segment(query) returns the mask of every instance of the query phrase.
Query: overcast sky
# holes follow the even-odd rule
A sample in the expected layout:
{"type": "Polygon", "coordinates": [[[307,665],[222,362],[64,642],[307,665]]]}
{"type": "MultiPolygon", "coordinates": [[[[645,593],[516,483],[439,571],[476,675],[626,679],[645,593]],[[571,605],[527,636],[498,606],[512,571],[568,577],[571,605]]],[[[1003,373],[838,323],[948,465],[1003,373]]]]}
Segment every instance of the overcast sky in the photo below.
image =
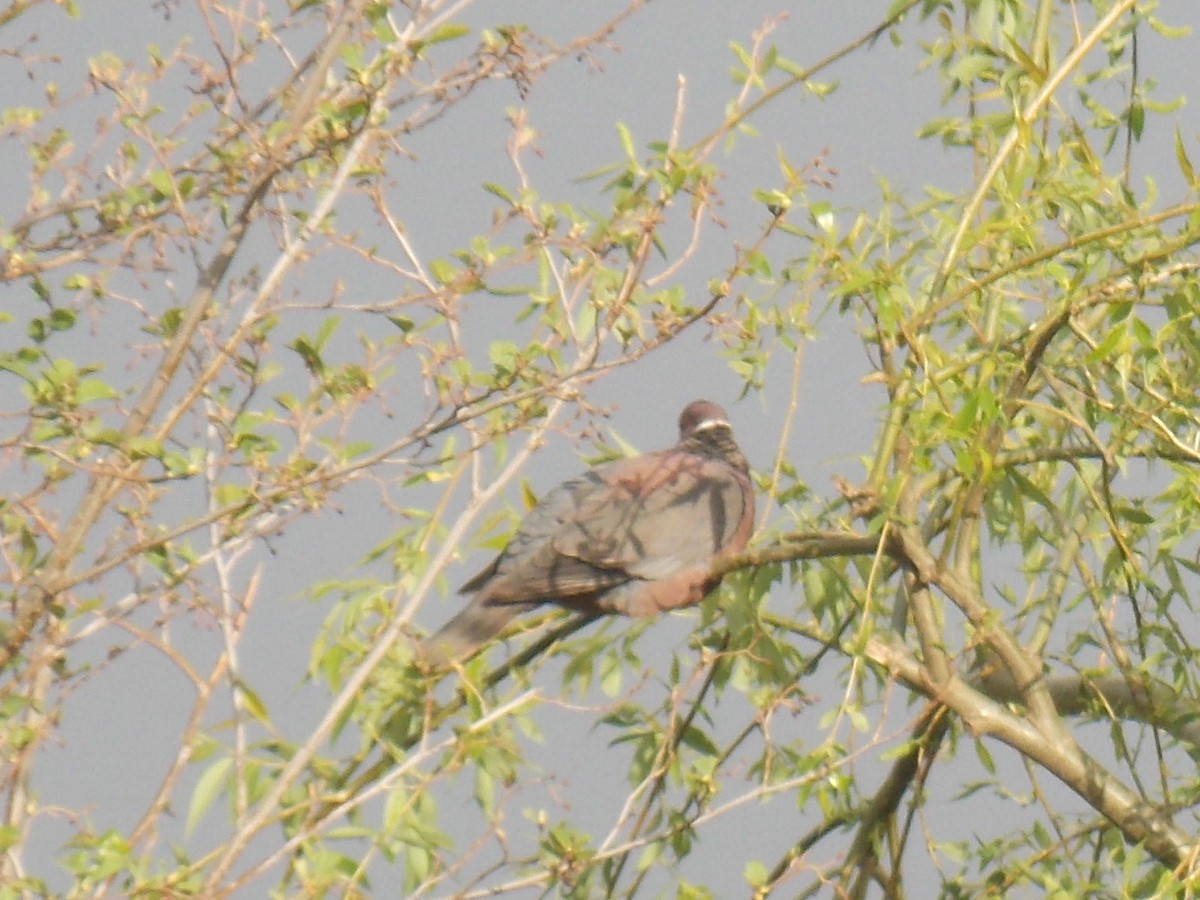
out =
{"type": "MultiPolygon", "coordinates": [[[[481,185],[511,182],[506,108],[523,107],[538,135],[538,155],[530,160],[530,175],[545,197],[603,208],[598,182],[578,179],[622,155],[614,123],[625,122],[640,146],[666,137],[681,76],[686,79],[685,143],[710,131],[732,93],[730,40],[749,45],[753,31],[771,20],[780,53],[804,66],[857,37],[877,22],[890,3],[655,0],[619,29],[599,68],[571,59],[555,67],[522,100],[508,84],[489,85],[436,126],[413,136],[408,170],[391,172],[416,247],[426,258],[448,253],[488,227],[496,200],[481,185]]],[[[918,139],[916,129],[939,110],[942,88],[932,72],[919,72],[921,28],[915,19],[899,29],[900,47],[885,39],[828,72],[839,88],[823,101],[796,91],[752,122],[762,135],[739,144],[722,189],[730,236],[744,234],[767,214],[750,192],[778,182],[777,153],[801,164],[820,155],[836,175],[826,196],[837,207],[875,206],[881,179],[917,199],[924,184],[959,192],[975,178],[968,157],[918,139]]],[[[95,825],[126,830],[141,813],[176,744],[189,694],[181,678],[167,674],[155,650],[129,652],[70,697],[61,726],[62,747],[42,760],[36,783],[45,802],[90,807],[95,825]]],[[[303,520],[246,564],[264,562],[260,609],[242,648],[246,675],[283,727],[300,739],[324,711],[328,691],[306,682],[310,646],[328,608],[306,598],[315,582],[354,576],[364,551],[379,541],[391,525],[376,496],[366,486],[343,493],[336,509],[303,520]]],[[[691,336],[596,386],[594,397],[617,408],[610,422],[623,438],[646,451],[673,443],[675,414],[691,398],[706,396],[725,405],[753,466],[769,466],[790,388],[791,358],[776,356],[763,394],[737,402],[740,385],[712,344],[691,336]]],[[[871,368],[847,321],[830,312],[815,322],[818,334],[803,349],[799,426],[790,440],[790,460],[817,494],[832,495],[831,475],[858,478],[880,413],[881,393],[862,381],[871,368]]],[[[21,27],[38,32],[40,52],[62,54],[60,81],[78,80],[88,57],[105,50],[142,59],[148,42],[167,48],[201,29],[191,5],[83,4],[79,21],[49,6],[23,19],[21,27]]],[[[583,820],[612,821],[612,801],[625,795],[626,751],[607,747],[609,736],[579,716],[553,720],[555,731],[530,750],[546,767],[559,766],[564,780],[534,790],[566,798],[583,820]]],[[[720,848],[739,860],[756,847],[771,862],[803,828],[793,801],[775,802],[778,830],[767,836],[734,815],[703,836],[707,846],[689,862],[688,878],[709,883],[719,896],[741,896],[745,889],[740,868],[729,870],[720,848]]],[[[464,20],[475,26],[519,21],[552,38],[566,40],[618,11],[621,3],[495,0],[468,7],[464,20]]],[[[1159,80],[1163,97],[1193,89],[1200,47],[1190,38],[1175,55],[1145,57],[1143,78],[1159,80]]],[[[527,475],[540,493],[579,468],[579,449],[562,439],[546,445],[527,475]]],[[[1136,153],[1136,169],[1170,188],[1178,178],[1168,129],[1160,127],[1136,153]]],[[[704,296],[706,282],[729,265],[733,249],[716,238],[710,264],[690,267],[683,284],[691,297],[704,296]]],[[[70,828],[47,822],[27,860],[31,871],[50,872],[42,854],[55,852],[70,828]]],[[[655,626],[654,641],[664,648],[685,646],[696,619],[682,614],[655,626]]],[[[1160,16],[1170,23],[1195,24],[1195,0],[1162,3],[1160,16]]],[[[420,612],[420,625],[435,628],[463,601],[452,595],[420,612]]],[[[22,186],[0,183],[0,217],[9,221],[25,199],[22,186]]],[[[11,102],[35,102],[44,86],[5,76],[11,102]]],[[[815,682],[808,688],[819,704],[805,715],[820,717],[822,697],[835,704],[837,685],[815,682]]],[[[1194,143],[1200,130],[1193,109],[1173,113],[1185,138],[1194,143]]],[[[466,580],[485,556],[470,553],[452,580],[466,580]]],[[[354,289],[384,292],[372,271],[354,289]]],[[[785,592],[772,602],[793,610],[803,599],[785,592]]],[[[126,352],[119,335],[112,344],[114,368],[126,352]]],[[[809,725],[800,719],[781,728],[801,734],[809,725]]]]}

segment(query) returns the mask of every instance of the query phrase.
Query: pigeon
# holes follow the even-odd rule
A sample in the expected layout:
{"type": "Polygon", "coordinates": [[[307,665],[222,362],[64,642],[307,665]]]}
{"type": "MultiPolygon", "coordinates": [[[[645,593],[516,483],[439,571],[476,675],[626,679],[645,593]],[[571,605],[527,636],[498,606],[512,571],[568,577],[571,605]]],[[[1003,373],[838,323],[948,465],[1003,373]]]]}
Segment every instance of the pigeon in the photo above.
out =
{"type": "Polygon", "coordinates": [[[507,545],[489,565],[463,585],[459,593],[474,595],[467,607],[421,645],[421,659],[429,668],[444,668],[465,661],[495,637],[518,615],[548,603],[591,615],[612,614],[642,617],[698,604],[721,580],[711,574],[713,564],[744,549],[753,528],[754,498],[747,460],[739,449],[722,407],[701,399],[687,405],[679,416],[679,442],[668,450],[602,463],[550,491],[530,510],[507,545]]]}

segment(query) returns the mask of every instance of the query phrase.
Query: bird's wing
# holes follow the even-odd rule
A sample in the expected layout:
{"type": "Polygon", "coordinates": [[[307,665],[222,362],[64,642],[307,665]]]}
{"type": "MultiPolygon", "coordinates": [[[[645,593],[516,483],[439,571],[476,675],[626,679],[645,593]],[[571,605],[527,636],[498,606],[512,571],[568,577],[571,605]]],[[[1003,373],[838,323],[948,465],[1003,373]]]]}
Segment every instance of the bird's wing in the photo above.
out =
{"type": "Polygon", "coordinates": [[[488,603],[550,602],[595,595],[633,580],[656,581],[711,562],[720,552],[744,547],[752,518],[753,495],[746,475],[717,459],[671,450],[600,465],[552,490],[530,512],[500,558],[464,586],[464,590],[478,590],[488,603]]]}
{"type": "Polygon", "coordinates": [[[588,495],[574,516],[553,538],[557,553],[606,570],[618,570],[640,580],[658,580],[698,565],[705,565],[729,548],[740,549],[749,537],[748,523],[753,519],[753,496],[747,476],[720,460],[696,454],[667,451],[612,463],[598,471],[606,486],[588,495]]]}
{"type": "Polygon", "coordinates": [[[461,592],[480,592],[487,603],[516,603],[528,601],[549,601],[595,593],[628,580],[628,575],[619,571],[596,566],[581,558],[560,555],[555,548],[556,537],[571,529],[580,511],[596,497],[607,494],[609,488],[601,476],[602,465],[573,478],[546,494],[528,514],[502,553],[486,568],[462,586],[461,592]]]}

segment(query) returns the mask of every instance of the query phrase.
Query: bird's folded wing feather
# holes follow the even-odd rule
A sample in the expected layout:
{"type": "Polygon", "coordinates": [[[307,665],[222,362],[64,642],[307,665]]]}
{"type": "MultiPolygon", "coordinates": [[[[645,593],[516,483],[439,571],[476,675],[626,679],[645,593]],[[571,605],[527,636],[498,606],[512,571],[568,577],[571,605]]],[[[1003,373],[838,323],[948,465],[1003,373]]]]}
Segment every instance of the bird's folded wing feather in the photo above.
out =
{"type": "Polygon", "coordinates": [[[571,522],[554,537],[554,548],[561,556],[578,559],[598,568],[620,571],[642,580],[656,580],[710,561],[739,538],[743,545],[747,505],[752,499],[748,482],[739,472],[717,459],[668,451],[624,461],[602,471],[606,487],[588,495],[571,522]]]}
{"type": "Polygon", "coordinates": [[[562,484],[544,496],[528,514],[504,551],[492,564],[462,586],[461,592],[481,592],[478,599],[490,604],[512,603],[533,600],[549,601],[595,593],[628,580],[628,575],[619,571],[596,566],[583,559],[559,554],[554,545],[556,536],[572,526],[581,509],[593,498],[608,493],[609,487],[598,473],[598,469],[593,469],[562,484]]]}
{"type": "Polygon", "coordinates": [[[745,545],[747,506],[753,500],[746,477],[721,461],[693,454],[665,452],[600,465],[552,490],[528,515],[502,556],[464,586],[463,591],[481,590],[487,603],[511,603],[539,599],[553,601],[593,594],[633,580],[655,581],[707,562],[733,544],[745,545]]]}

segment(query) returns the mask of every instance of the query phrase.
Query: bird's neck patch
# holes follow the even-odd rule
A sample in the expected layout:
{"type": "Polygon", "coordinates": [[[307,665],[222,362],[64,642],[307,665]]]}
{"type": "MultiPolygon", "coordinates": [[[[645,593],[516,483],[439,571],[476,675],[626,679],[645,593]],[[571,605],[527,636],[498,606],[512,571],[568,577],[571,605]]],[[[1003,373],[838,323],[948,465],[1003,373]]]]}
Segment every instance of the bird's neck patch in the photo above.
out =
{"type": "Polygon", "coordinates": [[[695,424],[692,428],[692,432],[695,433],[720,428],[732,430],[730,423],[723,419],[719,418],[707,418],[695,424]]]}

